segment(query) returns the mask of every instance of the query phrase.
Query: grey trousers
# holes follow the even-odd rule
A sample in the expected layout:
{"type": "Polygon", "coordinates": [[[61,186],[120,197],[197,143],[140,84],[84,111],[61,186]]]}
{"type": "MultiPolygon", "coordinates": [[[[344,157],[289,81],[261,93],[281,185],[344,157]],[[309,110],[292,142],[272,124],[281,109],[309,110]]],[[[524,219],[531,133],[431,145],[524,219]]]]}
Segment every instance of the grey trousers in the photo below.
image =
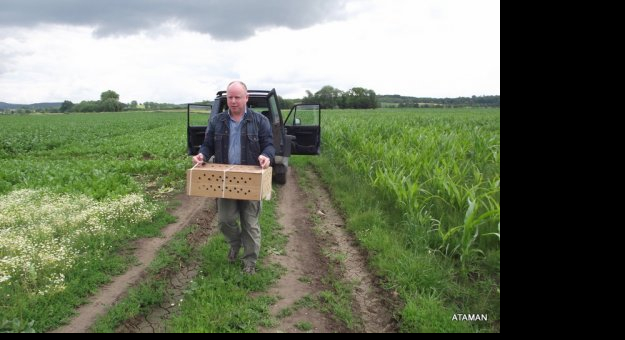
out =
{"type": "Polygon", "coordinates": [[[261,243],[261,230],[259,224],[259,219],[261,208],[261,201],[250,201],[223,199],[218,199],[218,210],[219,226],[231,248],[238,251],[243,245],[244,253],[242,260],[246,266],[255,266],[259,256],[261,243]],[[241,228],[237,223],[237,218],[240,218],[241,228]]]}

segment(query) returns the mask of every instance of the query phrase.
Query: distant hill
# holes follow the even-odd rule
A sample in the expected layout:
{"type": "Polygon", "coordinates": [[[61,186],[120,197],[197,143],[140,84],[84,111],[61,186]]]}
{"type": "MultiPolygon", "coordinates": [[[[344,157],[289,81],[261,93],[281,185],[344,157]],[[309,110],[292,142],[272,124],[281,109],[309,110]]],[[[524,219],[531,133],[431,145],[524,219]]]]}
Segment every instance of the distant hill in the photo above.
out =
{"type": "Polygon", "coordinates": [[[61,107],[62,103],[46,103],[24,104],[14,104],[2,102],[0,102],[0,110],[13,109],[29,109],[33,110],[40,109],[57,109],[61,107]]]}

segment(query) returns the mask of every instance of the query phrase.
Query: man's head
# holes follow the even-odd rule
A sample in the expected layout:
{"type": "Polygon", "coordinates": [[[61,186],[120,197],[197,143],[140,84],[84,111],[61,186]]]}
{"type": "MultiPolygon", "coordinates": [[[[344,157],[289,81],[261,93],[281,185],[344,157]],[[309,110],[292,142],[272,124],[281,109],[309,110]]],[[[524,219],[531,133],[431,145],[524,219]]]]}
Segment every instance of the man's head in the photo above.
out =
{"type": "Polygon", "coordinates": [[[247,104],[249,98],[247,90],[247,86],[241,81],[234,81],[228,85],[227,92],[227,98],[228,106],[230,110],[233,115],[239,115],[244,114],[247,104]]]}

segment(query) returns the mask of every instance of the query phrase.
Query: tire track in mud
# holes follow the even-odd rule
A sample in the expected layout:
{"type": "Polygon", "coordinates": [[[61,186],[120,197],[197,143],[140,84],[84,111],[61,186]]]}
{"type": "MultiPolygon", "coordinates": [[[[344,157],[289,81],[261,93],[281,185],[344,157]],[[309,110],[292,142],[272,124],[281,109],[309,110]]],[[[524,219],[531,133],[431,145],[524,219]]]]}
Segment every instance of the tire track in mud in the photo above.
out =
{"type": "Polygon", "coordinates": [[[308,179],[312,188],[305,192],[298,184],[295,168],[290,168],[287,183],[281,190],[279,208],[279,221],[289,239],[285,256],[271,255],[268,260],[279,264],[286,268],[287,272],[271,290],[270,294],[277,296],[280,300],[272,307],[271,314],[278,318],[280,323],[275,327],[262,329],[263,332],[304,332],[297,327],[297,323],[310,323],[313,328],[307,332],[323,333],[332,332],[369,332],[374,333],[395,332],[397,327],[389,307],[385,302],[387,294],[378,286],[376,278],[367,268],[366,256],[363,255],[354,238],[345,228],[345,222],[332,204],[329,194],[315,173],[309,170],[302,174],[308,179]],[[296,302],[306,296],[317,296],[320,292],[330,289],[325,282],[330,271],[340,276],[340,280],[353,285],[353,293],[352,310],[358,321],[353,330],[348,329],[331,316],[310,308],[292,308],[295,312],[280,320],[278,317],[283,310],[293,307],[296,302]],[[338,273],[328,265],[329,259],[323,253],[337,255],[344,257],[338,273]]]}
{"type": "Polygon", "coordinates": [[[290,168],[287,174],[287,184],[281,188],[280,197],[278,208],[279,223],[283,228],[282,232],[289,238],[283,255],[272,254],[268,258],[268,262],[277,263],[288,270],[270,290],[269,294],[279,297],[278,302],[272,306],[270,313],[275,317],[288,308],[295,309],[290,316],[279,319],[279,324],[271,328],[263,328],[260,332],[271,333],[285,332],[292,333],[302,332],[294,325],[301,322],[309,322],[312,326],[312,331],[319,333],[335,332],[340,327],[334,320],[312,308],[292,308],[296,302],[307,296],[314,296],[327,288],[320,282],[327,272],[327,264],[320,252],[313,229],[314,225],[311,221],[308,198],[298,184],[295,168],[290,168]]]}
{"type": "Polygon", "coordinates": [[[170,241],[174,235],[192,223],[194,219],[202,214],[206,214],[207,206],[210,200],[206,198],[192,198],[182,194],[179,198],[183,203],[171,214],[177,218],[177,222],[170,224],[162,230],[162,237],[141,239],[135,242],[135,247],[134,255],[139,263],[131,268],[125,273],[112,279],[112,282],[101,288],[95,295],[90,298],[88,303],[78,308],[76,316],[66,325],[56,329],[51,333],[87,333],[97,318],[103,315],[121,298],[125,295],[129,288],[138,283],[144,275],[147,268],[163,245],[170,241]]]}
{"type": "Polygon", "coordinates": [[[321,218],[318,226],[324,244],[325,251],[341,258],[342,281],[353,284],[353,311],[360,321],[355,331],[370,333],[383,333],[396,332],[397,326],[392,313],[389,301],[395,300],[379,286],[377,277],[368,270],[366,253],[357,245],[357,240],[345,228],[346,224],[343,218],[334,207],[329,193],[316,174],[312,170],[308,170],[306,175],[312,182],[311,194],[316,204],[316,214],[321,218]]]}
{"type": "MultiPolygon", "coordinates": [[[[185,290],[188,286],[196,277],[201,264],[196,260],[185,264],[181,264],[180,268],[168,277],[169,282],[167,290],[167,299],[157,307],[152,307],[147,315],[141,315],[135,318],[128,320],[116,329],[116,333],[162,333],[167,332],[166,326],[167,322],[178,310],[185,293],[185,290]]],[[[209,199],[209,208],[198,211],[191,221],[199,227],[186,238],[194,251],[206,243],[207,241],[217,229],[217,219],[215,218],[217,210],[216,204],[214,199],[209,199]]]]}

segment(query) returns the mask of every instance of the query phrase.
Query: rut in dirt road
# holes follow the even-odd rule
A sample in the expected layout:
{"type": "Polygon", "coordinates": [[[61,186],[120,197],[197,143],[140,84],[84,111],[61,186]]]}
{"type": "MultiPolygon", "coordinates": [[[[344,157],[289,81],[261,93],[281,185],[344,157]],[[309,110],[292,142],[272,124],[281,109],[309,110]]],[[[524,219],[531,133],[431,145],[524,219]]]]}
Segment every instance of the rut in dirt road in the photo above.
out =
{"type": "Polygon", "coordinates": [[[209,199],[205,198],[192,198],[182,194],[179,198],[183,203],[172,213],[177,219],[176,223],[171,224],[162,230],[163,237],[157,238],[141,239],[136,242],[136,249],[134,255],[137,259],[139,264],[130,268],[127,272],[120,276],[113,278],[111,283],[101,288],[97,294],[90,298],[88,303],[80,307],[77,311],[77,315],[71,320],[69,324],[51,332],[54,333],[87,333],[97,318],[105,314],[114,303],[124,296],[128,289],[139,281],[149,265],[154,259],[159,249],[173,238],[174,235],[189,225],[198,214],[207,214],[206,209],[209,199]]]}
{"type": "MultiPolygon", "coordinates": [[[[310,219],[309,200],[299,186],[295,172],[292,167],[288,173],[287,184],[283,186],[280,192],[280,200],[278,209],[279,223],[283,228],[283,232],[288,238],[288,242],[285,248],[285,254],[281,256],[273,254],[268,257],[268,262],[277,263],[288,270],[275,285],[269,290],[269,294],[276,296],[280,299],[271,309],[271,314],[276,316],[282,311],[293,306],[296,302],[307,296],[314,296],[325,289],[320,282],[327,272],[327,267],[316,241],[313,229],[313,224],[310,219]]],[[[316,310],[308,308],[302,308],[296,310],[293,314],[280,320],[279,324],[272,328],[263,329],[262,332],[301,332],[294,326],[299,322],[311,322],[314,332],[324,333],[336,331],[338,327],[334,321],[316,310]]]]}
{"type": "MultiPolygon", "coordinates": [[[[352,236],[344,229],[345,223],[332,204],[328,193],[311,170],[301,173],[308,183],[306,192],[299,186],[296,169],[289,170],[287,184],[280,188],[278,211],[279,221],[288,240],[283,253],[269,251],[265,261],[279,264],[287,271],[268,292],[279,299],[270,311],[278,323],[274,327],[261,329],[261,332],[283,332],[296,333],[303,332],[301,325],[306,324],[312,325],[308,332],[395,332],[397,327],[386,301],[385,292],[378,287],[374,276],[368,271],[366,261],[352,236]],[[297,305],[305,298],[321,301],[322,292],[333,292],[329,282],[330,277],[352,287],[352,299],[350,307],[355,321],[349,328],[333,314],[320,311],[319,305],[307,306],[297,305]],[[341,258],[340,265],[334,263],[337,258],[341,258]]],[[[70,324],[54,332],[87,332],[98,317],[102,315],[134,285],[138,283],[160,248],[172,239],[175,234],[191,224],[200,225],[188,238],[189,243],[195,248],[205,243],[216,230],[215,205],[213,199],[193,198],[182,196],[183,204],[173,213],[179,221],[163,229],[164,238],[142,240],[138,241],[136,255],[141,264],[134,267],[105,287],[86,305],[80,308],[77,316],[70,324]]],[[[115,331],[119,332],[144,333],[164,332],[166,323],[175,312],[187,286],[197,275],[198,262],[193,261],[171,276],[168,291],[169,298],[147,314],[127,321],[115,331]]]]}
{"type": "MultiPolygon", "coordinates": [[[[151,309],[148,313],[126,321],[116,329],[116,333],[163,333],[168,331],[166,327],[168,321],[179,309],[179,305],[184,296],[185,292],[189,285],[197,276],[199,272],[200,264],[196,259],[189,263],[181,264],[181,267],[175,271],[175,274],[167,275],[169,282],[166,292],[167,298],[159,305],[151,309]]],[[[205,210],[200,210],[191,221],[198,226],[193,233],[187,237],[187,241],[195,251],[207,242],[218,229],[216,215],[217,209],[215,199],[210,199],[208,208],[205,210]]]]}
{"type": "Polygon", "coordinates": [[[316,205],[316,213],[322,219],[318,227],[322,237],[326,239],[324,246],[326,252],[336,255],[341,258],[343,281],[354,285],[352,291],[354,312],[360,320],[360,327],[354,331],[370,333],[385,333],[397,331],[397,325],[390,310],[392,309],[391,303],[394,299],[378,285],[378,279],[368,270],[366,257],[358,246],[356,240],[345,228],[345,223],[343,218],[334,207],[329,194],[314,172],[309,170],[305,175],[309,178],[312,183],[311,195],[316,205]]]}
{"type": "Polygon", "coordinates": [[[281,189],[279,209],[279,221],[289,239],[285,256],[270,256],[268,261],[281,264],[288,271],[271,290],[270,294],[277,296],[280,300],[272,307],[271,314],[277,316],[285,309],[293,307],[297,301],[307,296],[315,296],[328,288],[324,283],[331,269],[328,265],[329,259],[322,253],[337,255],[345,259],[340,267],[340,280],[353,285],[353,295],[352,310],[358,322],[351,330],[342,325],[333,317],[308,308],[291,308],[295,310],[291,315],[280,320],[278,326],[268,329],[263,329],[264,332],[303,332],[297,327],[298,323],[311,323],[313,332],[343,332],[350,331],[379,333],[396,331],[396,324],[388,307],[384,302],[386,294],[377,286],[375,278],[367,269],[366,257],[362,255],[353,238],[344,228],[345,223],[332,204],[328,193],[313,172],[304,173],[312,187],[305,193],[298,184],[295,169],[291,168],[288,174],[287,184],[281,189]],[[317,222],[313,222],[311,214],[315,214],[317,222]]]}

